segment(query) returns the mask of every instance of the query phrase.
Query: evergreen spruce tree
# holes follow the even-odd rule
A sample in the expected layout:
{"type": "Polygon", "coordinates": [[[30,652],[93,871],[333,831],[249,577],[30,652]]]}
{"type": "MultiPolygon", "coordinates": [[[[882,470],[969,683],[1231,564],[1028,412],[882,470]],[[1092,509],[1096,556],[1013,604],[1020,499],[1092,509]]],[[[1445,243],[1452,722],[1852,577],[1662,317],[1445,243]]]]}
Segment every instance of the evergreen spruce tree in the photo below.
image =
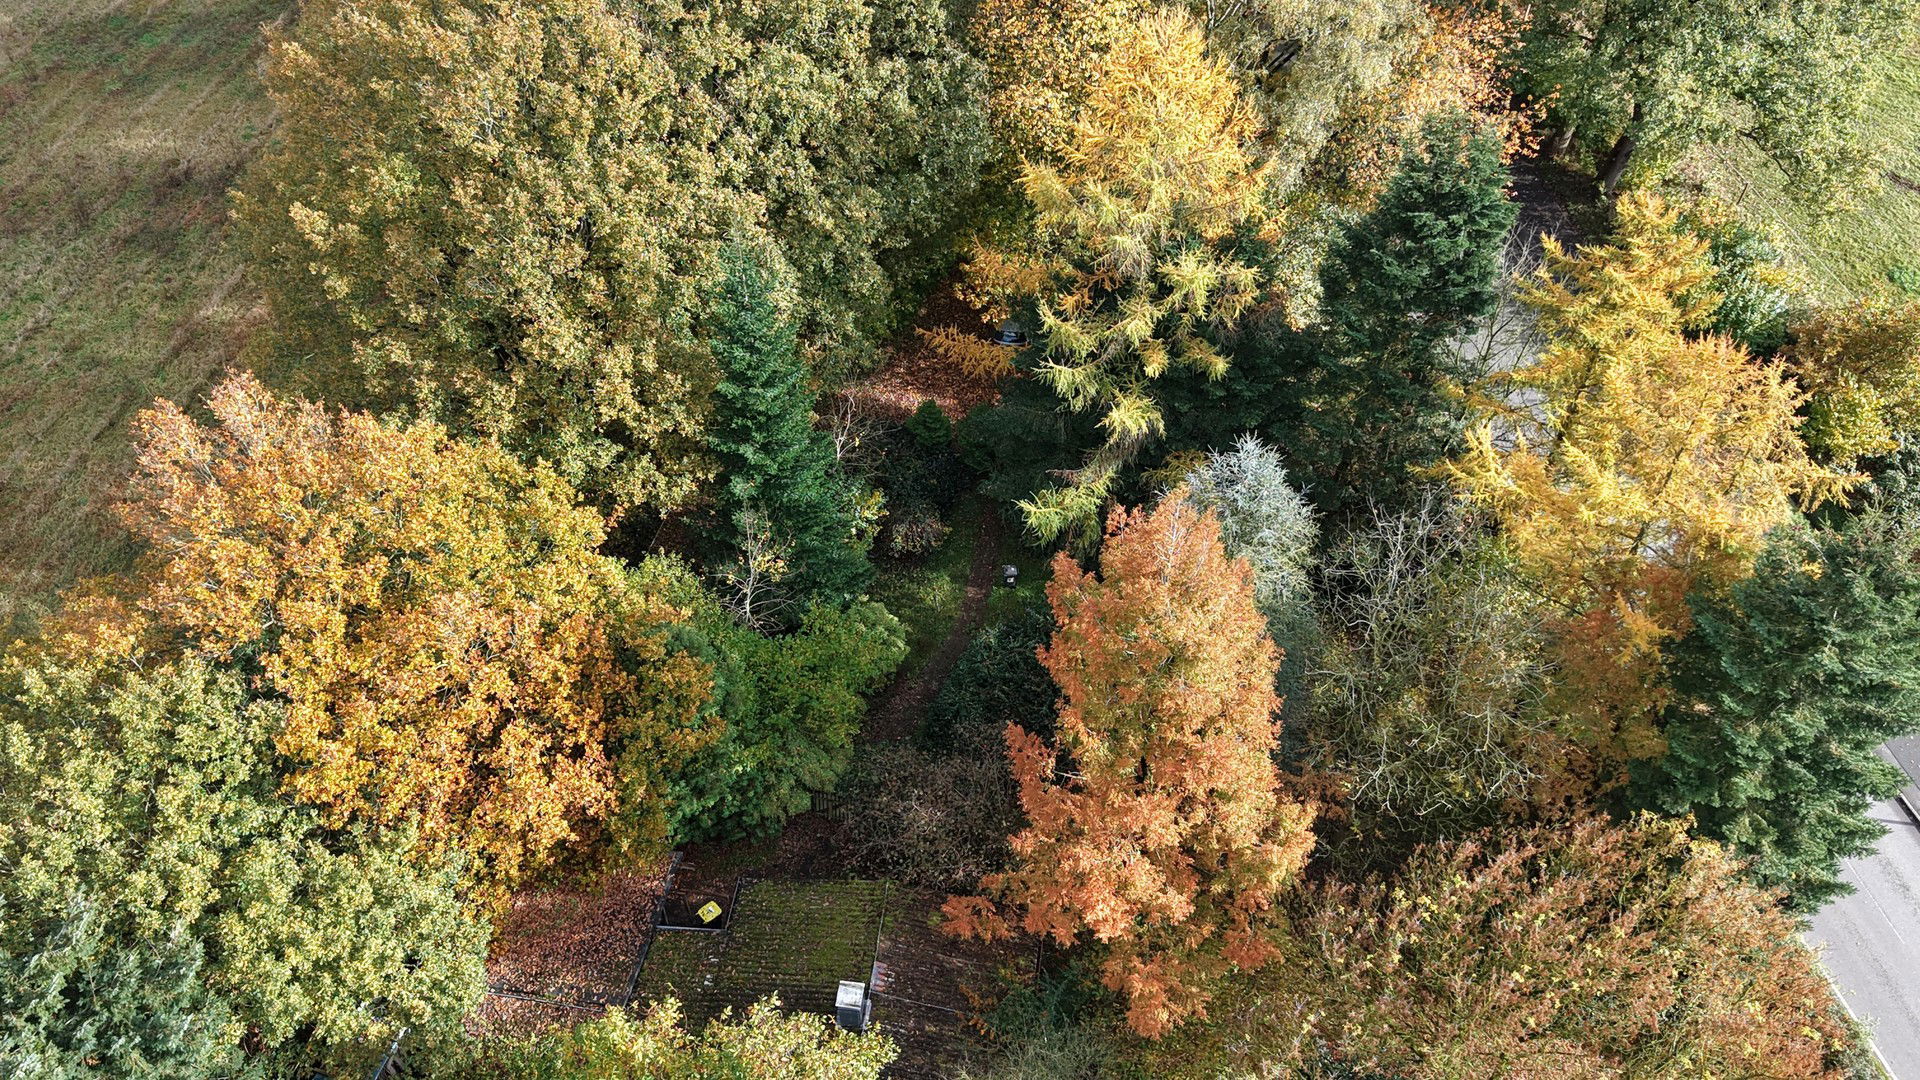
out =
{"type": "Polygon", "coordinates": [[[1284,406],[1270,423],[1269,436],[1286,448],[1296,467],[1311,473],[1316,497],[1329,511],[1350,507],[1364,497],[1390,503],[1415,484],[1411,469],[1436,464],[1456,445],[1463,419],[1449,387],[1464,375],[1448,341],[1495,307],[1502,241],[1514,221],[1515,209],[1504,193],[1507,177],[1498,140],[1457,114],[1430,121],[1375,209],[1351,225],[1334,244],[1321,270],[1324,324],[1301,342],[1271,342],[1297,368],[1283,395],[1284,406]]]}
{"type": "Polygon", "coordinates": [[[722,551],[723,572],[734,578],[772,575],[776,590],[796,599],[840,600],[856,593],[866,584],[871,568],[856,534],[850,486],[839,468],[828,436],[813,428],[807,367],[798,352],[794,326],[773,301],[774,277],[755,256],[737,249],[729,254],[710,322],[710,344],[720,376],[708,442],[720,466],[712,540],[722,551]]]}
{"type": "Polygon", "coordinates": [[[1694,813],[1698,830],[1751,861],[1749,875],[1763,885],[1785,888],[1794,906],[1808,911],[1851,889],[1838,876],[1840,860],[1867,852],[1885,830],[1865,816],[1868,803],[1891,796],[1903,784],[1901,772],[1874,752],[1887,740],[1920,730],[1920,535],[1884,515],[1869,513],[1837,531],[1799,527],[1776,532],[1752,574],[1724,595],[1694,598],[1696,629],[1673,649],[1675,701],[1666,722],[1667,754],[1635,770],[1633,794],[1640,804],[1671,814],[1694,813]]]}

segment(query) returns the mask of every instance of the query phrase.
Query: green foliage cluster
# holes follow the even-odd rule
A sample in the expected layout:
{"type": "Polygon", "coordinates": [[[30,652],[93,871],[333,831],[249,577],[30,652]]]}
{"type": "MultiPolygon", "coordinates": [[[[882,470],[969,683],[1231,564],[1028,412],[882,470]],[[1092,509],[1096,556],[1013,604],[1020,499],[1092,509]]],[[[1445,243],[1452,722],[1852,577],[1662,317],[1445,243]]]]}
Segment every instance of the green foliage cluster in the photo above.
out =
{"type": "Polygon", "coordinates": [[[1457,115],[1430,121],[1373,209],[1338,233],[1321,268],[1322,321],[1301,331],[1271,317],[1251,327],[1231,343],[1232,365],[1222,378],[1210,382],[1190,377],[1165,379],[1170,448],[1217,447],[1221,431],[1256,430],[1281,450],[1291,471],[1324,512],[1347,515],[1371,503],[1411,499],[1423,483],[1418,470],[1435,465],[1457,446],[1466,420],[1456,389],[1476,373],[1451,341],[1493,310],[1504,242],[1516,210],[1504,193],[1508,175],[1497,139],[1457,115]]]}
{"type": "Polygon", "coordinates": [[[1841,861],[1868,852],[1885,829],[1865,816],[1865,807],[1898,791],[1907,780],[1876,748],[1889,739],[1920,731],[1920,539],[1912,524],[1869,513],[1835,529],[1787,528],[1771,537],[1751,576],[1725,594],[1693,597],[1695,629],[1673,649],[1674,704],[1665,724],[1668,752],[1636,771],[1636,801],[1667,814],[1693,814],[1700,830],[1750,861],[1754,879],[1787,891],[1796,906],[1811,911],[1849,888],[1840,879],[1841,861]]]}
{"type": "Polygon", "coordinates": [[[1914,8],[1903,0],[1803,0],[1758,6],[1730,0],[1675,5],[1656,0],[1550,0],[1537,6],[1513,58],[1520,86],[1548,105],[1559,128],[1559,145],[1581,144],[1599,159],[1601,186],[1611,194],[1622,182],[1657,174],[1693,144],[1749,139],[1798,185],[1825,194],[1859,180],[1871,163],[1860,119],[1880,55],[1894,47],[1905,33],[1914,8]]]}
{"type": "Polygon", "coordinates": [[[9,959],[0,987],[8,1020],[0,1032],[0,1060],[41,1063],[49,1077],[91,1056],[130,1076],[149,1068],[180,1076],[237,1070],[242,1032],[272,1047],[297,1036],[348,1052],[391,1037],[400,1027],[445,1028],[479,999],[488,927],[459,899],[457,864],[421,866],[405,856],[411,841],[403,834],[327,830],[314,809],[292,805],[279,794],[272,745],[278,706],[247,694],[243,676],[195,661],[119,668],[48,659],[13,661],[0,688],[0,861],[9,870],[0,881],[0,949],[9,959]]]}
{"type": "Polygon", "coordinates": [[[705,470],[699,435],[715,373],[697,327],[708,287],[726,274],[722,252],[742,239],[766,245],[794,280],[792,297],[807,355],[827,370],[844,370],[904,315],[929,274],[939,269],[954,210],[967,200],[985,150],[979,72],[946,32],[944,10],[918,0],[769,0],[725,5],[715,16],[637,0],[475,0],[448,5],[401,0],[331,0],[305,8],[295,29],[275,39],[269,80],[283,117],[278,142],[244,181],[238,208],[274,318],[262,354],[319,373],[330,397],[424,414],[548,461],[585,492],[609,505],[670,507],[686,503],[705,470]]]}
{"type": "Polygon", "coordinates": [[[795,629],[776,636],[763,635],[740,623],[682,563],[652,558],[635,570],[654,589],[691,612],[691,619],[675,628],[672,647],[714,666],[711,712],[722,728],[718,739],[699,750],[671,786],[673,835],[687,839],[762,836],[775,832],[789,817],[810,807],[812,792],[831,790],[851,761],[854,739],[866,710],[866,699],[898,666],[907,652],[899,621],[878,603],[810,604],[798,612],[795,629]]]}

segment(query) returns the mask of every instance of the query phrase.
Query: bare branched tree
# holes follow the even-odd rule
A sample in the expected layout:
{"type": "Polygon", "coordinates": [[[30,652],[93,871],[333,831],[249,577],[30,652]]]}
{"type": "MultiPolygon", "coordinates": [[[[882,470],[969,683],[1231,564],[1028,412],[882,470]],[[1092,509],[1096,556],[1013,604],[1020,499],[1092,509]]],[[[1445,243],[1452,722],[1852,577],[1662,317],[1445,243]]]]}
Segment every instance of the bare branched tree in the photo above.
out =
{"type": "Polygon", "coordinates": [[[1543,677],[1541,609],[1461,507],[1447,494],[1433,491],[1406,513],[1377,517],[1330,552],[1324,571],[1323,630],[1327,638],[1308,679],[1312,701],[1306,720],[1309,761],[1315,769],[1343,777],[1360,832],[1410,843],[1453,836],[1487,821],[1503,801],[1521,796],[1534,776],[1530,743],[1545,736],[1546,722],[1538,706],[1543,677]]]}
{"type": "Polygon", "coordinates": [[[777,536],[764,514],[756,510],[748,512],[741,524],[741,538],[737,559],[720,570],[718,575],[724,604],[744,626],[764,631],[778,624],[782,616],[793,604],[793,599],[782,586],[789,574],[790,547],[777,536]]]}

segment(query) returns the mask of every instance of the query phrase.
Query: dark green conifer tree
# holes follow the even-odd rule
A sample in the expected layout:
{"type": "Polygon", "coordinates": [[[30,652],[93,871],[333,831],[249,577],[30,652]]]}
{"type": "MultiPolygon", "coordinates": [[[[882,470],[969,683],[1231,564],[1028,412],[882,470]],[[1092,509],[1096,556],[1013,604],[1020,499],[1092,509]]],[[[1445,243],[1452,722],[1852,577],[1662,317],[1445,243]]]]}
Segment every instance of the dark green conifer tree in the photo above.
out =
{"type": "Polygon", "coordinates": [[[774,302],[774,276],[753,254],[738,249],[729,253],[711,316],[709,342],[720,375],[708,442],[720,466],[712,544],[720,549],[716,567],[728,576],[766,572],[766,567],[742,567],[748,561],[774,559],[773,589],[796,599],[840,600],[860,592],[871,576],[863,542],[857,535],[851,485],[838,466],[829,437],[813,428],[807,367],[798,352],[794,326],[774,302]]]}
{"type": "Polygon", "coordinates": [[[1279,407],[1265,426],[1268,437],[1284,449],[1325,510],[1349,509],[1365,497],[1388,505],[1418,484],[1414,470],[1437,463],[1453,450],[1464,420],[1451,385],[1470,375],[1448,343],[1496,305],[1502,243],[1515,218],[1498,140],[1461,116],[1432,120],[1375,208],[1348,228],[1332,247],[1321,269],[1323,323],[1302,340],[1266,340],[1277,362],[1294,367],[1275,400],[1279,407]]]}
{"type": "Polygon", "coordinates": [[[1808,911],[1851,889],[1839,878],[1840,860],[1867,852],[1885,830],[1865,815],[1870,802],[1891,796],[1904,782],[1900,771],[1875,753],[1885,741],[1920,729],[1920,533],[1888,516],[1870,512],[1837,531],[1794,526],[1775,533],[1752,574],[1724,595],[1694,598],[1696,628],[1672,649],[1674,703],[1666,720],[1667,754],[1636,770],[1631,797],[1640,805],[1670,814],[1693,813],[1699,831],[1751,861],[1749,875],[1762,884],[1786,889],[1794,906],[1808,911]]]}

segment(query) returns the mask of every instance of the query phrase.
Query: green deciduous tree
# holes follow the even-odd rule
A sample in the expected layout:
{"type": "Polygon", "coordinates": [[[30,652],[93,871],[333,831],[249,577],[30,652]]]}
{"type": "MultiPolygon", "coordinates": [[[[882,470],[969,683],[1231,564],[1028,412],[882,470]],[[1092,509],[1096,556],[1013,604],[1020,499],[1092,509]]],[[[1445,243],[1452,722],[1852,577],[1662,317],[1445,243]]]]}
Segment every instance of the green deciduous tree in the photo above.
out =
{"type": "Polygon", "coordinates": [[[1808,911],[1851,889],[1839,877],[1841,860],[1865,853],[1885,830],[1865,814],[1871,802],[1896,793],[1905,777],[1875,752],[1888,738],[1920,732],[1920,538],[1909,525],[1872,513],[1850,521],[1841,532],[1793,526],[1774,534],[1749,577],[1722,594],[1693,596],[1694,630],[1671,650],[1675,700],[1665,719],[1666,756],[1636,766],[1633,796],[1642,804],[1672,814],[1692,814],[1701,833],[1727,844],[1762,885],[1787,889],[1795,905],[1808,911]]]}
{"type": "Polygon", "coordinates": [[[322,1045],[348,1048],[381,1042],[402,1028],[453,1025],[480,997],[487,930],[461,898],[457,865],[415,857],[408,830],[326,831],[317,812],[281,795],[272,740],[285,718],[281,703],[252,697],[243,676],[192,659],[170,664],[115,637],[59,631],[43,645],[17,647],[0,679],[0,866],[0,937],[10,1024],[29,1028],[10,1037],[77,1054],[90,1044],[122,1064],[192,1055],[210,1069],[229,1063],[244,1031],[271,1047],[304,1030],[322,1045]],[[142,974],[144,982],[110,986],[100,979],[112,971],[142,974]],[[82,996],[88,984],[106,996],[82,996]]]}
{"type": "Polygon", "coordinates": [[[859,591],[871,574],[853,508],[854,491],[840,470],[830,438],[814,428],[808,372],[798,353],[792,323],[776,305],[774,280],[750,252],[730,252],[710,318],[710,343],[720,375],[708,443],[721,469],[716,492],[716,526],[709,540],[719,549],[718,562],[735,565],[734,578],[747,574],[755,543],[768,542],[784,562],[764,599],[747,604],[747,617],[773,606],[777,598],[843,600],[859,591]]]}
{"type": "Polygon", "coordinates": [[[651,559],[638,570],[646,592],[657,592],[693,614],[691,620],[673,631],[674,649],[713,667],[713,697],[708,709],[721,725],[721,737],[701,749],[676,775],[671,785],[675,835],[693,838],[760,836],[774,831],[789,817],[809,807],[812,792],[831,790],[850,762],[854,739],[866,710],[865,696],[880,687],[906,656],[906,643],[900,623],[878,603],[813,604],[801,609],[794,630],[770,638],[742,624],[683,567],[667,559],[651,559]]]}
{"type": "Polygon", "coordinates": [[[602,0],[473,0],[431,5],[408,0],[327,0],[305,7],[295,29],[272,40],[268,82],[281,116],[277,142],[243,184],[237,206],[273,316],[269,350],[284,360],[320,370],[326,395],[347,402],[401,407],[549,462],[573,483],[614,505],[676,504],[693,490],[701,413],[712,377],[684,317],[712,257],[712,236],[761,212],[756,201],[725,190],[696,148],[666,137],[677,125],[676,76],[656,45],[624,14],[602,0]]]}
{"type": "Polygon", "coordinates": [[[1822,187],[1860,172],[1872,148],[1862,145],[1862,108],[1875,82],[1879,62],[1905,32],[1912,6],[1903,0],[1799,0],[1759,5],[1733,0],[1674,4],[1659,0],[1550,0],[1536,5],[1517,57],[1521,86],[1549,105],[1560,129],[1559,146],[1579,140],[1600,156],[1600,185],[1611,194],[1643,156],[1666,163],[1695,143],[1750,138],[1796,181],[1822,187]]]}
{"type": "Polygon", "coordinates": [[[156,1080],[232,1080],[246,1069],[228,1003],[203,981],[204,947],[183,927],[130,943],[115,940],[110,916],[97,898],[75,892],[64,911],[48,917],[27,942],[8,941],[0,973],[0,1068],[19,1080],[78,1080],[103,1074],[152,1077],[156,1080]]]}
{"type": "Polygon", "coordinates": [[[805,357],[829,378],[870,358],[881,340],[914,314],[926,288],[953,263],[952,233],[963,225],[989,146],[982,68],[950,31],[949,6],[940,0],[745,0],[709,7],[664,0],[628,0],[619,6],[643,26],[660,28],[657,48],[680,76],[674,132],[728,190],[747,194],[764,206],[764,227],[793,276],[796,320],[805,357]]]}
{"type": "Polygon", "coordinates": [[[1783,357],[1803,391],[1808,394],[1807,423],[1801,428],[1809,447],[1826,459],[1844,464],[1893,451],[1906,438],[1920,432],[1920,301],[1866,298],[1843,306],[1815,311],[1795,326],[1783,357]]]}
{"type": "Polygon", "coordinates": [[[985,146],[979,71],[948,34],[941,5],[919,0],[759,0],[712,11],[641,0],[457,0],[321,0],[273,40],[268,81],[281,115],[277,143],[244,182],[237,205],[274,318],[264,349],[291,366],[318,370],[332,399],[401,407],[544,460],[604,506],[681,505],[704,472],[699,434],[713,372],[693,328],[723,247],[744,235],[768,240],[797,278],[796,303],[809,358],[842,368],[912,309],[916,287],[947,263],[952,212],[971,192],[985,146]]]}

